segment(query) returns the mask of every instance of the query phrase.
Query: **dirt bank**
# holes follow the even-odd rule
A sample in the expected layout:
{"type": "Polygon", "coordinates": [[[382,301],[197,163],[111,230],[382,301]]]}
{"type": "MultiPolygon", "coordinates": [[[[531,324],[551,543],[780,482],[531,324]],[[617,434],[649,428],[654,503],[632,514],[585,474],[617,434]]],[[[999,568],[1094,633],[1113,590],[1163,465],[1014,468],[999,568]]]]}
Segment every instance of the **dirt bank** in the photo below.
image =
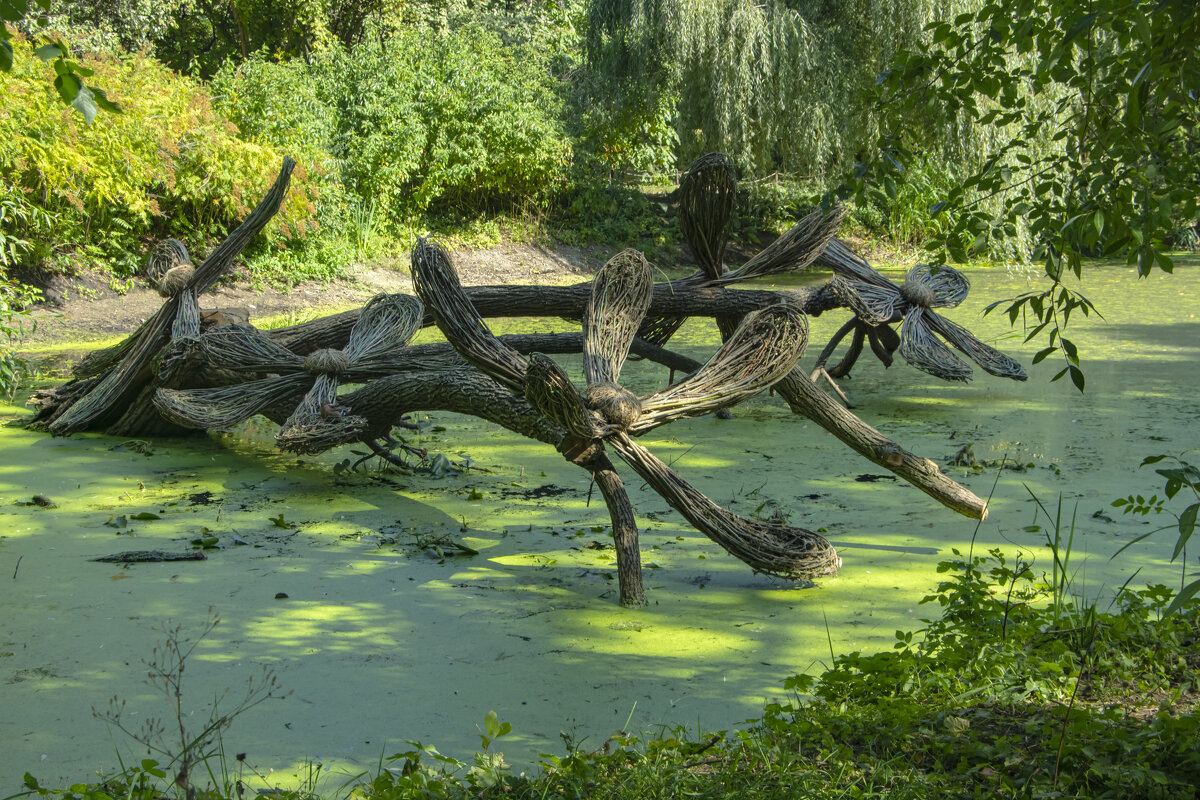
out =
{"type": "MultiPolygon", "coordinates": [[[[68,342],[88,342],[129,333],[159,309],[163,299],[139,277],[131,290],[120,292],[114,290],[105,276],[85,273],[74,276],[49,275],[41,287],[47,300],[36,309],[37,328],[24,337],[24,347],[31,349],[68,342]]],[[[331,283],[305,282],[285,291],[270,288],[254,289],[247,273],[235,274],[235,280],[218,286],[201,298],[202,308],[248,308],[252,320],[316,309],[342,309],[360,305],[379,292],[413,292],[406,259],[393,259],[356,266],[347,278],[331,283]]],[[[463,284],[562,284],[587,280],[618,248],[560,246],[555,248],[526,244],[507,244],[485,249],[458,249],[453,256],[463,284]]]]}

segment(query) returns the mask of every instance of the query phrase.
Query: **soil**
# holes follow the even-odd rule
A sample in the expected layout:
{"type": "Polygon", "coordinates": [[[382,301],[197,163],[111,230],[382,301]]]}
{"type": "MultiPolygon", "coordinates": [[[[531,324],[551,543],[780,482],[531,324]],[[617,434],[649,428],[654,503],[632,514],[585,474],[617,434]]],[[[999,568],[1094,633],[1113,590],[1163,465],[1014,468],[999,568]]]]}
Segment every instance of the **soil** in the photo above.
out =
{"type": "MultiPolygon", "coordinates": [[[[46,300],[35,310],[36,328],[23,337],[24,346],[37,348],[71,342],[83,343],[129,334],[159,309],[164,299],[141,278],[134,278],[134,286],[126,291],[114,291],[108,278],[98,273],[81,273],[73,276],[47,275],[37,282],[46,300]]],[[[357,266],[348,277],[331,283],[305,282],[284,290],[269,287],[255,288],[245,270],[236,273],[201,298],[201,307],[247,309],[251,320],[317,309],[334,311],[361,305],[379,292],[414,292],[406,260],[394,259],[357,266]]],[[[560,246],[553,248],[537,245],[511,243],[484,249],[461,248],[453,253],[454,263],[464,285],[511,284],[567,284],[587,280],[617,250],[613,248],[560,246]]]]}
{"type": "MultiPolygon", "coordinates": [[[[49,273],[21,278],[41,290],[45,299],[33,313],[38,324],[21,338],[26,349],[41,350],[78,344],[82,348],[102,340],[121,337],[133,331],[159,309],[164,299],[141,277],[134,277],[132,287],[116,289],[109,276],[96,272],[83,272],[72,275],[49,273]]],[[[304,312],[306,319],[323,312],[331,313],[362,305],[379,292],[413,293],[407,258],[391,258],[352,266],[346,277],[329,283],[302,282],[285,289],[257,285],[245,268],[239,268],[200,299],[202,309],[233,309],[245,311],[250,321],[304,312]]],[[[463,285],[564,285],[588,280],[620,247],[614,246],[552,246],[511,242],[488,248],[459,247],[451,255],[463,285]]],[[[776,236],[764,232],[758,243],[729,244],[725,260],[732,268],[742,263],[772,242],[776,236]]],[[[846,243],[873,263],[912,260],[853,236],[846,243]]],[[[672,267],[670,278],[690,273],[696,263],[688,247],[684,244],[667,260],[672,267]]]]}

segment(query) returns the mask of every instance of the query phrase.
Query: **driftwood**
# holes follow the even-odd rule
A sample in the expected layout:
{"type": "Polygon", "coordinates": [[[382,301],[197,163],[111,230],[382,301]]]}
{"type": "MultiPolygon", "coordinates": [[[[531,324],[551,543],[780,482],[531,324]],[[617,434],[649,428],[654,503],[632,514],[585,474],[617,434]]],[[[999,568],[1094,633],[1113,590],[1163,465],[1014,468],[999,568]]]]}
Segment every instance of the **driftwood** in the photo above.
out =
{"type": "Polygon", "coordinates": [[[131,564],[136,563],[153,563],[206,560],[208,556],[201,550],[196,550],[177,552],[154,550],[141,550],[139,551],[130,551],[89,559],[94,562],[131,564]]]}
{"type": "Polygon", "coordinates": [[[933,311],[965,298],[967,281],[948,267],[916,267],[900,287],[877,273],[834,236],[843,212],[811,213],[758,255],[733,271],[724,266],[722,253],[737,180],[727,159],[714,153],[693,165],[681,187],[682,228],[701,268],[687,278],[655,286],[642,254],[629,250],[616,255],[590,283],[566,287],[460,286],[448,254],[434,242],[421,240],[411,255],[417,298],[383,295],[363,308],[275,331],[257,331],[240,315],[199,312],[197,298],[268,221],[286,192],[290,159],[262,203],[199,267],[193,268],[180,242],[167,242],[155,251],[146,269],[168,299],[158,314],[122,343],[84,358],[73,381],[30,400],[40,407],[35,424],[57,434],[93,428],[150,435],[228,428],[259,412],[281,425],[279,447],[309,453],[357,441],[387,459],[391,431],[412,411],[447,410],[479,416],[551,446],[592,475],[603,494],[612,520],[622,604],[644,604],[636,516],[609,454],[614,452],[692,525],[757,571],[789,578],[815,578],[836,571],[841,560],[827,540],[811,530],[741,517],[712,502],[636,441],[637,437],[677,419],[718,411],[772,387],[796,413],[810,418],[870,461],[908,480],[945,506],[973,518],[986,517],[986,502],[944,475],[934,462],[912,454],[867,424],[814,383],[846,374],[866,346],[888,366],[896,353],[918,368],[948,380],[964,380],[971,370],[936,337],[941,337],[993,374],[1024,380],[1021,367],[933,311]],[[716,319],[724,345],[704,364],[662,347],[683,319],[694,315],[716,319]],[[833,269],[836,278],[823,286],[792,291],[730,290],[730,284],[818,263],[833,269]],[[484,318],[550,314],[580,321],[580,333],[494,337],[484,318]],[[662,390],[638,397],[620,384],[622,365],[632,353],[686,376],[662,390]],[[806,319],[839,308],[854,314],[821,353],[811,376],[796,364],[809,340],[806,319]],[[578,387],[549,354],[584,353],[583,388],[578,387]],[[448,342],[413,346],[408,341],[421,326],[438,325],[448,342]],[[824,366],[848,335],[850,351],[828,371],[824,366]],[[363,384],[353,392],[338,391],[347,382],[363,384]]]}

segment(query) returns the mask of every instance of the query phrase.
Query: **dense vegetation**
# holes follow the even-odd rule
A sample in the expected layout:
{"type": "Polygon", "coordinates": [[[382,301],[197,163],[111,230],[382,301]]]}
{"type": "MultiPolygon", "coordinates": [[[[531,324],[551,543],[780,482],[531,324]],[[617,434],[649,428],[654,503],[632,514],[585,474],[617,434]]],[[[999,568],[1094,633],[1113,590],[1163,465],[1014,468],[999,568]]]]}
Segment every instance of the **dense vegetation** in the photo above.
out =
{"type": "Polygon", "coordinates": [[[9,71],[0,70],[6,108],[3,134],[15,144],[0,155],[0,266],[11,272],[102,267],[123,278],[134,272],[149,241],[171,234],[201,250],[240,213],[285,150],[300,160],[299,192],[273,237],[249,255],[253,271],[270,280],[331,277],[353,261],[401,248],[417,230],[497,236],[497,216],[518,236],[619,240],[657,252],[676,237],[668,216],[639,189],[649,181],[670,185],[676,171],[707,150],[727,151],[743,174],[742,233],[782,224],[827,190],[854,199],[854,218],[868,233],[908,245],[933,237],[956,258],[1064,254],[1074,268],[1079,253],[1115,252],[1139,234],[1143,270],[1166,248],[1196,242],[1195,71],[1185,59],[1197,43],[1195,12],[1184,1],[1101,4],[1082,17],[1070,3],[1022,0],[1019,6],[963,0],[773,0],[763,3],[740,0],[426,0],[332,4],[303,0],[167,0],[6,0],[9,71]],[[101,110],[90,126],[64,110],[65,82],[120,106],[120,114],[101,110]],[[1070,178],[1032,180],[1065,159],[1075,165],[1070,178]],[[1055,31],[1079,17],[1065,41],[1055,31]]]}

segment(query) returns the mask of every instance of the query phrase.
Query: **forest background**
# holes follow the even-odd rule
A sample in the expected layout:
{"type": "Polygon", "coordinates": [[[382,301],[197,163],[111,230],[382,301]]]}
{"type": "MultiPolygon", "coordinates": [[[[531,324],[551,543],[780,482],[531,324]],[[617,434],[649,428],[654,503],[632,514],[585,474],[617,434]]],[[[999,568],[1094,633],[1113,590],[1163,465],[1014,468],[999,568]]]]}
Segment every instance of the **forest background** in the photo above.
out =
{"type": "MultiPolygon", "coordinates": [[[[335,278],[363,262],[403,253],[422,231],[474,245],[509,239],[636,246],[667,267],[680,250],[676,216],[666,201],[681,169],[706,151],[729,153],[742,178],[735,233],[745,240],[782,228],[818,203],[849,202],[851,232],[894,246],[928,245],[931,259],[1042,262],[1056,286],[1023,306],[1052,334],[1061,327],[1052,314],[1086,303],[1057,283],[1087,256],[1117,256],[1147,271],[1173,267],[1166,251],[1197,246],[1197,41],[1197,12],[1182,0],[1093,0],[1085,8],[1058,0],[852,0],[355,0],[3,0],[0,74],[0,300],[11,340],[13,312],[29,303],[38,274],[100,270],[119,288],[138,271],[154,241],[172,236],[204,254],[263,192],[285,153],[298,159],[295,188],[271,229],[245,255],[251,280],[278,285],[335,278]]],[[[1052,337],[1048,346],[1076,365],[1077,357],[1052,337]]]]}

